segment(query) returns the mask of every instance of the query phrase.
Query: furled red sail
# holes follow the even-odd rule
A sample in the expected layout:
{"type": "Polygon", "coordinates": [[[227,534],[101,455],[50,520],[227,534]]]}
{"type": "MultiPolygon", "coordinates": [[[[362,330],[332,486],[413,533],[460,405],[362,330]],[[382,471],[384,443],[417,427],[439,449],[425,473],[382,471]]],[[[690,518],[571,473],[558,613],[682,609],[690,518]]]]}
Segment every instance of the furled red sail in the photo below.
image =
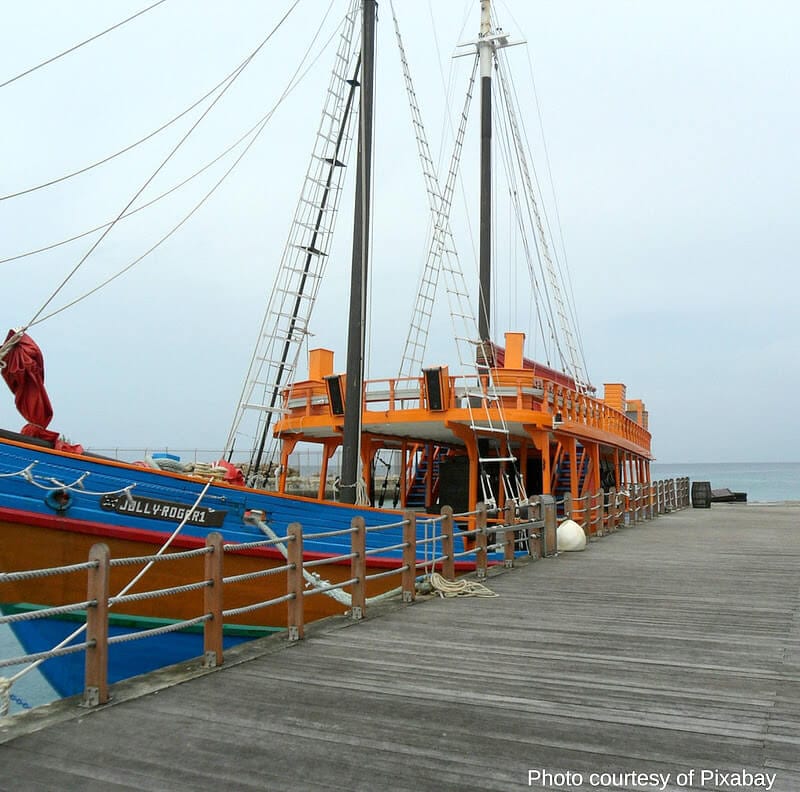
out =
{"type": "MultiPolygon", "coordinates": [[[[23,333],[8,353],[1,374],[15,397],[15,403],[18,411],[29,424],[43,429],[47,427],[53,416],[53,410],[44,385],[44,364],[41,350],[29,335],[23,333]]],[[[10,341],[15,334],[15,330],[10,330],[6,338],[6,342],[10,341]]],[[[27,426],[23,430],[23,434],[32,435],[27,426]]]]}
{"type": "MultiPolygon", "coordinates": [[[[44,384],[44,365],[42,352],[34,340],[24,332],[9,350],[2,369],[2,376],[14,395],[17,410],[28,423],[20,430],[23,435],[34,437],[52,442],[56,449],[82,453],[83,449],[80,445],[70,445],[60,440],[59,433],[46,429],[53,417],[53,409],[44,384]]],[[[16,331],[10,330],[6,338],[6,344],[16,335],[16,331]]]]}

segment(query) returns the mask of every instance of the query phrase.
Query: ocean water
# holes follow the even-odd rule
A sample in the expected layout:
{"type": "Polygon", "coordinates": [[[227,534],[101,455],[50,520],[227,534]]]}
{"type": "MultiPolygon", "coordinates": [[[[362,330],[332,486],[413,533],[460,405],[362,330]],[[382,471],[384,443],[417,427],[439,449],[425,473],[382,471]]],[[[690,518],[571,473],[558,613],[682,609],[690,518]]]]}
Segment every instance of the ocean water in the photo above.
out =
{"type": "Polygon", "coordinates": [[[651,478],[655,480],[687,476],[693,481],[710,481],[712,489],[727,488],[735,492],[746,492],[748,503],[766,503],[786,501],[800,501],[800,463],[677,463],[671,464],[651,463],[651,478]]]}

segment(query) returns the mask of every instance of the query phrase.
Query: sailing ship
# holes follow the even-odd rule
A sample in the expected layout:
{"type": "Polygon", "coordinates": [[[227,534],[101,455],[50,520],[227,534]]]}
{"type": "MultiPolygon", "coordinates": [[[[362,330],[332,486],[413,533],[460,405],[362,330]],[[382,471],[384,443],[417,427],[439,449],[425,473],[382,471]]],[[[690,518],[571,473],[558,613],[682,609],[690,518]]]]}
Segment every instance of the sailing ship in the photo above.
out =
{"type": "MultiPolygon", "coordinates": [[[[0,573],[83,562],[95,542],[108,544],[112,558],[149,556],[169,541],[170,551],[202,547],[210,531],[219,531],[226,543],[248,543],[285,534],[288,524],[298,521],[311,538],[304,542],[305,558],[322,559],[347,555],[350,539],[340,533],[358,515],[370,526],[392,523],[405,508],[434,514],[447,504],[459,513],[473,513],[480,501],[497,511],[509,504],[523,510],[531,493],[579,496],[599,489],[649,481],[650,440],[644,403],[627,398],[624,384],[606,384],[601,398],[587,379],[543,223],[505,72],[504,49],[515,42],[493,22],[490,0],[481,0],[479,38],[462,49],[474,62],[447,180],[440,184],[427,141],[396,17],[395,26],[416,141],[432,217],[431,240],[398,376],[364,382],[364,351],[369,271],[376,4],[373,0],[350,0],[309,168],[222,459],[210,469],[196,469],[166,455],[141,466],[101,457],[66,443],[47,427],[53,415],[45,390],[41,354],[25,329],[10,332],[0,351],[4,376],[27,423],[21,432],[0,431],[0,573]],[[492,329],[492,94],[513,114],[505,130],[516,151],[511,170],[518,180],[516,208],[552,290],[548,330],[561,333],[561,370],[526,358],[523,332],[508,332],[499,345],[492,329]],[[331,349],[310,349],[305,379],[300,379],[300,356],[311,327],[313,304],[325,271],[351,143],[356,138],[358,150],[346,371],[338,370],[331,349]],[[459,264],[449,218],[475,78],[481,95],[480,272],[477,289],[469,289],[459,264]],[[458,353],[458,366],[424,365],[437,283],[446,290],[458,353]],[[317,497],[293,496],[287,486],[293,451],[310,444],[320,450],[321,469],[317,497]],[[398,462],[396,496],[390,509],[376,484],[376,470],[388,457],[398,462]],[[341,449],[341,469],[333,499],[327,488],[330,459],[341,449]],[[242,437],[255,438],[246,460],[239,457],[242,437]]],[[[23,612],[85,599],[84,581],[60,578],[0,583],[3,613],[23,612]]],[[[154,637],[143,651],[112,656],[111,682],[200,653],[198,644],[179,633],[154,637]]],[[[111,628],[123,631],[195,615],[195,602],[188,596],[128,603],[111,628]]],[[[12,625],[28,650],[47,650],[70,630],[61,619],[41,619],[12,625]]],[[[286,624],[284,605],[243,614],[230,631],[230,641],[247,639],[286,624]]],[[[278,546],[230,553],[225,572],[241,576],[285,561],[278,546]]],[[[225,596],[228,609],[286,590],[277,577],[242,583],[225,596]]],[[[157,565],[148,575],[146,588],[167,587],[198,576],[199,559],[188,559],[165,569],[157,565]]],[[[369,571],[400,569],[402,535],[400,527],[367,541],[396,548],[369,556],[369,571]]],[[[80,676],[60,657],[42,666],[63,696],[78,690],[80,676]]],[[[316,596],[307,605],[308,620],[343,612],[342,601],[316,596]]],[[[349,579],[349,559],[325,568],[331,584],[349,579]]],[[[368,593],[375,596],[398,584],[388,576],[372,584],[368,593]]],[[[111,590],[125,585],[125,567],[112,570],[111,590]]],[[[461,573],[475,568],[474,555],[457,562],[461,573]]]]}

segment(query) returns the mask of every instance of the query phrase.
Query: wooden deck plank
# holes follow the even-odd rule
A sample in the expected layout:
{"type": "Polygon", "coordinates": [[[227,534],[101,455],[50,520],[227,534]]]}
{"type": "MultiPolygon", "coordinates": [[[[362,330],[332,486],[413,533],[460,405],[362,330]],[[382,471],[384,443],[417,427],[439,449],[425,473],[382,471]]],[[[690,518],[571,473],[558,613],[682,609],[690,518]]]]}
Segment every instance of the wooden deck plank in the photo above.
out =
{"type": "MultiPolygon", "coordinates": [[[[233,665],[88,714],[62,701],[46,717],[21,715],[0,732],[0,778],[24,778],[14,789],[72,788],[90,789],[367,790],[501,790],[528,788],[528,769],[668,773],[704,769],[778,773],[773,791],[800,789],[800,507],[717,506],[675,513],[590,543],[587,551],[529,564],[488,580],[498,598],[424,601],[381,607],[381,616],[351,625],[339,619],[312,627],[303,643],[289,648],[275,637],[230,654],[233,665]],[[53,724],[28,734],[26,723],[44,723],[49,718],[53,724]]],[[[178,671],[152,678],[176,681],[186,677],[178,671]]],[[[133,686],[144,681],[115,687],[119,699],[133,686]]]]}

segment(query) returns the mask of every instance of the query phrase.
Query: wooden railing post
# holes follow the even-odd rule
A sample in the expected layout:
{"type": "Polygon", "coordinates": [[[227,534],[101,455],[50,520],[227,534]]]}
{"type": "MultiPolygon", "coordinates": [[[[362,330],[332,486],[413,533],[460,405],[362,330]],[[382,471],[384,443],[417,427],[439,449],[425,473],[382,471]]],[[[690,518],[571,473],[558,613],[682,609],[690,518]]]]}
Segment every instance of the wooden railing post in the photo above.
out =
{"type": "Polygon", "coordinates": [[[358,621],[364,617],[366,606],[366,540],[365,521],[363,517],[358,516],[351,519],[351,526],[353,530],[351,537],[351,551],[353,555],[351,562],[351,577],[356,580],[351,586],[351,618],[358,621]]]}
{"type": "Polygon", "coordinates": [[[475,548],[476,558],[476,574],[479,579],[485,579],[487,572],[487,507],[485,503],[477,503],[476,527],[477,531],[475,548]]]}
{"type": "Polygon", "coordinates": [[[553,495],[542,495],[540,498],[542,506],[544,523],[542,544],[543,550],[542,554],[546,557],[557,554],[557,521],[555,499],[553,495]]]}
{"type": "Polygon", "coordinates": [[[607,532],[605,528],[605,498],[602,488],[597,490],[595,496],[596,526],[597,534],[601,536],[605,535],[607,532]]]}
{"type": "Polygon", "coordinates": [[[640,506],[641,488],[640,484],[637,483],[632,485],[633,489],[633,520],[634,524],[640,522],[640,506]]]}
{"type": "Polygon", "coordinates": [[[616,489],[612,487],[607,493],[608,505],[608,521],[607,523],[609,532],[613,532],[617,530],[617,520],[616,497],[616,489]]]}
{"type": "Polygon", "coordinates": [[[455,526],[453,518],[453,510],[451,506],[446,505],[441,507],[441,541],[442,555],[446,557],[442,563],[442,573],[445,578],[451,581],[455,579],[454,555],[455,549],[455,545],[454,536],[455,526]]]}
{"type": "Polygon", "coordinates": [[[303,573],[303,539],[301,523],[293,522],[288,527],[287,533],[290,539],[287,543],[287,561],[290,567],[287,573],[287,593],[295,595],[287,601],[288,611],[287,618],[288,638],[291,642],[303,639],[304,635],[304,593],[305,587],[303,573]]]}
{"type": "Polygon", "coordinates": [[[564,496],[564,519],[574,519],[574,505],[572,496],[571,492],[567,492],[564,496]]]}
{"type": "Polygon", "coordinates": [[[89,556],[89,562],[97,562],[97,566],[88,570],[87,600],[96,602],[87,609],[87,619],[86,640],[88,644],[85,659],[85,683],[83,699],[83,705],[89,707],[107,703],[109,699],[108,688],[108,610],[109,588],[109,547],[105,544],[99,543],[92,546],[89,556]]]}
{"type": "Polygon", "coordinates": [[[416,513],[412,510],[406,510],[402,513],[404,518],[403,533],[403,539],[405,546],[403,550],[403,564],[405,568],[402,573],[402,598],[404,602],[411,602],[415,600],[416,592],[415,584],[416,574],[416,513]]]}
{"type": "Polygon", "coordinates": [[[514,564],[515,541],[516,537],[514,526],[516,522],[516,505],[513,501],[509,501],[504,508],[504,566],[507,568],[512,568],[514,564]]]}
{"type": "Polygon", "coordinates": [[[211,580],[211,585],[204,588],[204,611],[212,616],[204,624],[204,666],[210,668],[223,664],[223,556],[224,556],[222,535],[218,532],[211,532],[206,539],[206,547],[212,550],[204,556],[204,576],[207,581],[211,580]]]}
{"type": "MultiPolygon", "coordinates": [[[[542,540],[543,529],[538,526],[535,528],[528,527],[529,545],[531,555],[535,560],[543,557],[542,540]]],[[[527,511],[527,518],[532,521],[541,521],[543,512],[540,496],[534,496],[529,499],[527,511]]]]}

